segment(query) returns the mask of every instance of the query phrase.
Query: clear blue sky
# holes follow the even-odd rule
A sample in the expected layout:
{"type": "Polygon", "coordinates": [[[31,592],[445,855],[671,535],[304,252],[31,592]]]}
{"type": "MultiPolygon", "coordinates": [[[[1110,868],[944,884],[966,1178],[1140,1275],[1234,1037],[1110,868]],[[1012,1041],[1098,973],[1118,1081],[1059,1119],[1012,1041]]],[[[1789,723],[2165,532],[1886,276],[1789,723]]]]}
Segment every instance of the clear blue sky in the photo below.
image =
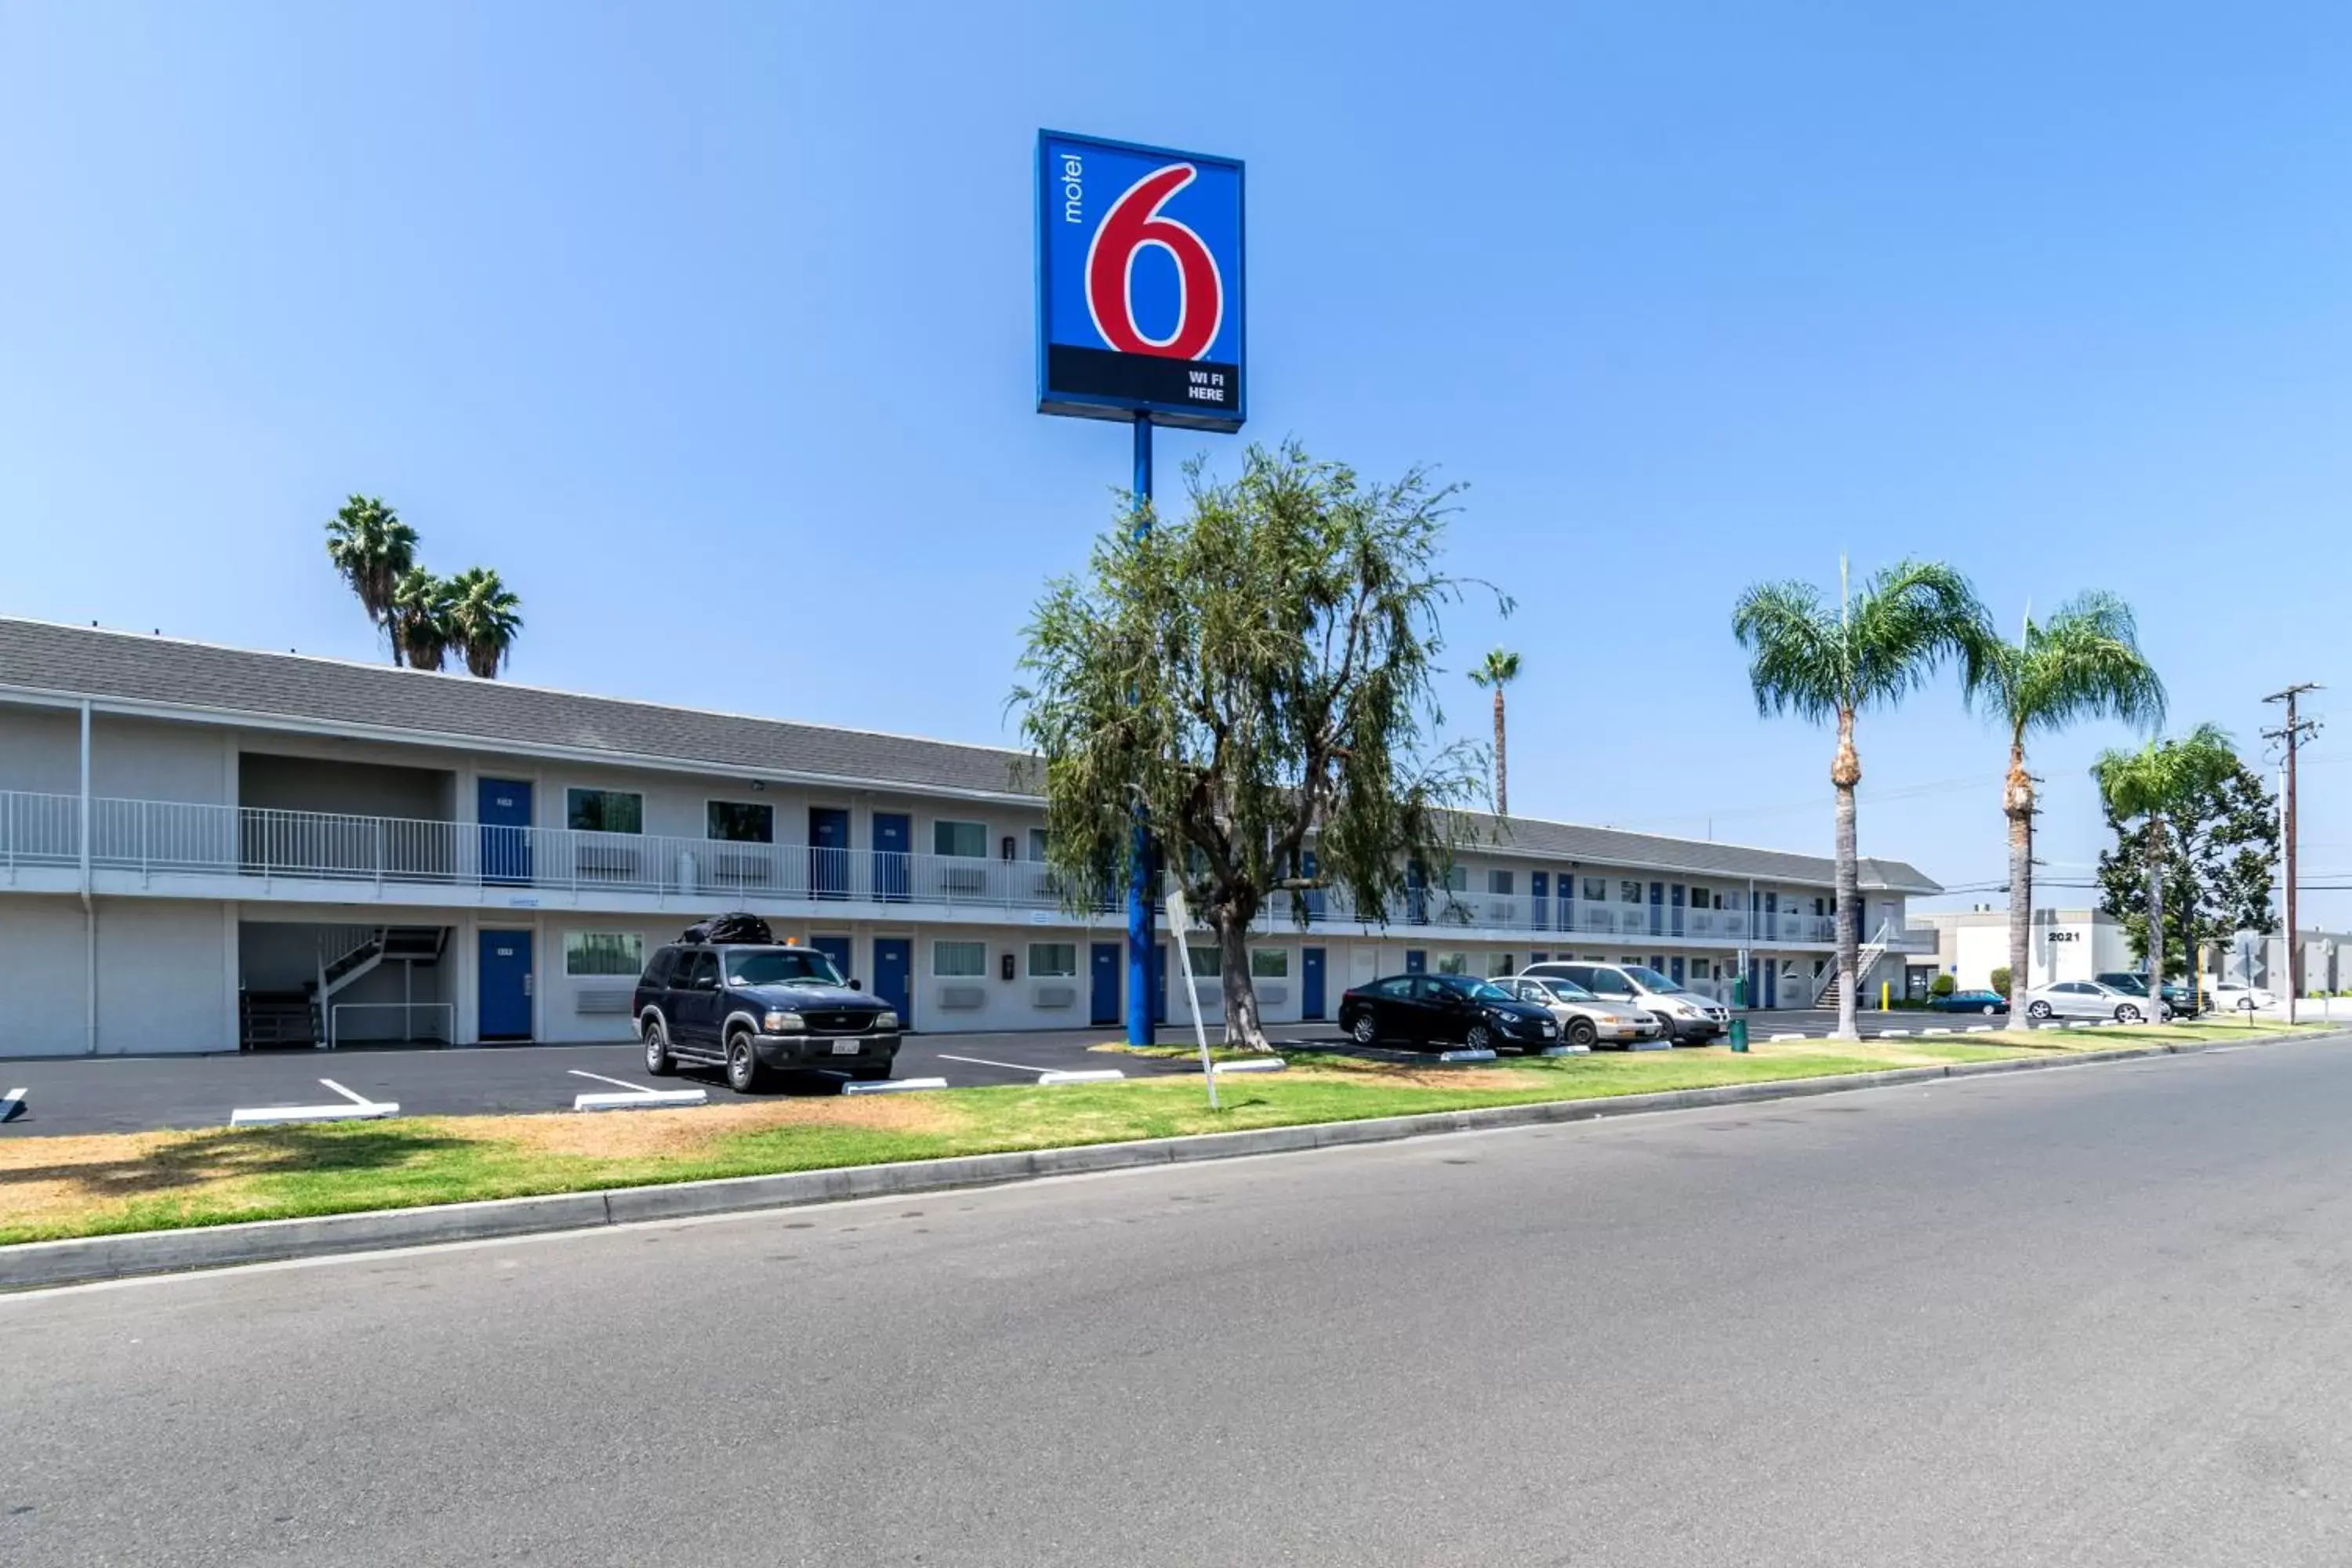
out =
{"type": "MultiPolygon", "coordinates": [[[[2306,868],[2352,872],[2352,11],[2338,4],[1617,5],[1428,8],[1339,5],[142,5],[0,1],[0,611],[368,658],[372,635],[322,558],[320,525],[352,489],[393,500],[441,569],[495,564],[527,601],[518,680],[997,742],[1023,623],[1043,576],[1076,565],[1127,471],[1123,431],[1033,413],[1031,149],[1040,124],[1202,149],[1250,161],[1252,437],[1292,436],[1378,474],[1423,459],[1471,484],[1451,563],[1506,584],[1523,606],[1507,626],[1467,610],[1448,626],[1457,665],[1504,641],[1528,663],[1512,698],[1514,805],[1523,812],[1826,851],[1828,736],[1754,715],[1727,613],[1745,583],[1927,552],[1962,564],[2005,618],[2093,585],[2129,595],[2186,722],[2212,718],[2251,742],[2267,689],[2315,678],[2346,723],[2306,753],[2306,868]]],[[[1864,728],[1863,844],[1957,884],[2000,874],[2000,741],[1946,685],[1864,728]]],[[[2053,876],[2087,868],[2103,835],[2083,772],[2121,730],[2098,726],[2041,746],[2053,876]]],[[[1230,465],[1234,438],[1162,434],[1161,473],[1193,449],[1230,465]]],[[[1449,719],[1483,726],[1480,695],[1449,676],[1449,719]]]]}

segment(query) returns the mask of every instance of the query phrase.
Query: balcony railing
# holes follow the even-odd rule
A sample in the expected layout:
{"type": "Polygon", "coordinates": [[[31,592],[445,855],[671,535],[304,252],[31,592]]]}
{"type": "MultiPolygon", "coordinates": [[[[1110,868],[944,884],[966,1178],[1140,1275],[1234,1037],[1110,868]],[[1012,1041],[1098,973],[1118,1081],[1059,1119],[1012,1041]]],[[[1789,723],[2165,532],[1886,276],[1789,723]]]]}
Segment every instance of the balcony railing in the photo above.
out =
{"type": "MultiPolygon", "coordinates": [[[[1042,862],[940,856],[97,797],[91,804],[91,864],[100,869],[154,875],[235,876],[247,879],[621,893],[760,902],[847,902],[1047,910],[1066,908],[1056,876],[1042,862]]],[[[1404,891],[1384,922],[1391,929],[1473,930],[1668,943],[1682,940],[1830,944],[1834,917],[1625,904],[1416,887],[1404,891]]],[[[0,792],[0,878],[18,867],[79,866],[79,796],[0,792]]],[[[1290,926],[1300,904],[1317,929],[1365,925],[1342,889],[1273,894],[1261,919],[1270,930],[1290,926]]],[[[1094,906],[1104,913],[1118,906],[1108,896],[1094,906]]]]}
{"type": "MultiPolygon", "coordinates": [[[[141,873],[229,875],[248,878],[593,891],[789,901],[849,901],[1049,910],[1064,906],[1051,868],[1034,862],[290,811],[277,809],[101,798],[91,801],[91,862],[97,868],[141,873]]],[[[0,793],[0,871],[22,866],[77,866],[79,859],[79,800],[74,796],[0,793]]]]}

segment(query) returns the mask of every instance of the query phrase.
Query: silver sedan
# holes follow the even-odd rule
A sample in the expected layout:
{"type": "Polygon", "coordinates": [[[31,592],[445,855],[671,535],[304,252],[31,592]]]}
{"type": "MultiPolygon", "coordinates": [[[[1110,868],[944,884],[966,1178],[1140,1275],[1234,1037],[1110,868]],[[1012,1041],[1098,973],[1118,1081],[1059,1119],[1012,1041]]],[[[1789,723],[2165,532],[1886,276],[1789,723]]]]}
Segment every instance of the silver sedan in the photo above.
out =
{"type": "Polygon", "coordinates": [[[1600,1042],[1638,1048],[1659,1040],[1664,1030],[1657,1017],[1639,1007],[1603,1001],[1570,981],[1555,977],[1524,977],[1493,982],[1517,999],[1548,1008],[1559,1024],[1563,1042],[1571,1049],[1590,1049],[1600,1042]]]}

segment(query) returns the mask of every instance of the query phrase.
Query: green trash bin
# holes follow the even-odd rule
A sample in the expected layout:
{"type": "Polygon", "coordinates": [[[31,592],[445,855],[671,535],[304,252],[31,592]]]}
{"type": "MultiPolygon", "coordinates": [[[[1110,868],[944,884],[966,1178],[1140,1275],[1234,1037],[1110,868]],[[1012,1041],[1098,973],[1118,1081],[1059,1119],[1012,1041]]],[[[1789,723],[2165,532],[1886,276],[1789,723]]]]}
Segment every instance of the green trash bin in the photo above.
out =
{"type": "Polygon", "coordinates": [[[1737,1053],[1746,1053],[1748,1049],[1748,1020],[1743,1017],[1735,1017],[1730,1021],[1728,1037],[1730,1050],[1737,1053]]]}

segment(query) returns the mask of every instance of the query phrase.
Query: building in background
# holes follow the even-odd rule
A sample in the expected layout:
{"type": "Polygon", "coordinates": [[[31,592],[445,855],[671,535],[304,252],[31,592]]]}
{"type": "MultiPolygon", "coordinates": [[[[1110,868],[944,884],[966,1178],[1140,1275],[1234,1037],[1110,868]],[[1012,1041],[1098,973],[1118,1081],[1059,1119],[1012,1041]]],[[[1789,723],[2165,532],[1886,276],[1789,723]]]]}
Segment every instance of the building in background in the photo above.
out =
{"type": "MultiPolygon", "coordinates": [[[[1027,753],[541,689],[502,681],[0,618],[0,1055],[225,1051],[321,1040],[571,1041],[631,1037],[630,994],[646,955],[693,921],[730,908],[760,912],[782,936],[822,949],[925,1032],[1113,1026],[1123,1017],[1124,913],[1112,906],[1073,911],[1045,860],[1045,808],[1027,753]]],[[[1330,1018],[1346,987],[1399,971],[1505,974],[1548,957],[1648,965],[1712,997],[1769,1007],[1815,1005],[1833,976],[1833,863],[1822,858],[1515,817],[1479,825],[1487,841],[1440,878],[1416,882],[1385,922],[1360,920],[1337,891],[1279,896],[1247,958],[1268,1023],[1330,1018]]],[[[1864,859],[1858,927],[1868,994],[1923,946],[1904,918],[1906,900],[1941,889],[1902,861],[1864,859]]],[[[1215,1016],[1219,950],[1202,931],[1190,934],[1200,996],[1215,1016]]],[[[1164,942],[1153,1003],[1170,1012],[1164,942]]]]}
{"type": "MultiPolygon", "coordinates": [[[[1990,989],[1993,969],[2009,965],[2009,917],[2006,908],[1981,906],[1969,910],[1913,913],[1908,920],[1913,931],[1922,934],[1924,950],[1906,959],[1907,994],[1924,997],[1937,973],[1951,973],[1957,989],[1990,989]]],[[[2031,973],[2017,982],[2027,989],[2060,981],[2089,979],[2100,973],[2139,970],[2122,924],[2114,917],[2093,909],[2035,909],[2028,943],[2031,973]]]]}

